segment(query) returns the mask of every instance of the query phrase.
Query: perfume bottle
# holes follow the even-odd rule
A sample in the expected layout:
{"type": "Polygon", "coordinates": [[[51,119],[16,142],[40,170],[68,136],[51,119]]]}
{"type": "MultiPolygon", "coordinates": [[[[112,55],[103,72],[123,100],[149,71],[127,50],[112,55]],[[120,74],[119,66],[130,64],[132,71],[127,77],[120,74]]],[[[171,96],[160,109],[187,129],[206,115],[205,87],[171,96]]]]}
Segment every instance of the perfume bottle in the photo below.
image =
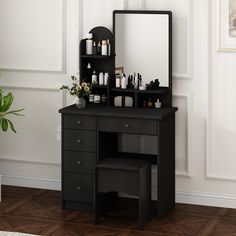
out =
{"type": "Polygon", "coordinates": [[[99,40],[97,47],[97,55],[101,55],[101,42],[99,40]]]}
{"type": "Polygon", "coordinates": [[[152,108],[153,107],[153,103],[151,99],[152,98],[149,98],[148,103],[148,108],[152,108]]]}
{"type": "Polygon", "coordinates": [[[110,56],[111,56],[111,44],[109,39],[107,39],[107,55],[110,56]]]}
{"type": "Polygon", "coordinates": [[[85,80],[87,83],[91,83],[92,79],[92,70],[91,65],[89,62],[87,65],[87,79],[85,80]]]}
{"type": "Polygon", "coordinates": [[[92,54],[95,55],[97,54],[97,46],[95,41],[94,40],[92,50],[92,54]]]}

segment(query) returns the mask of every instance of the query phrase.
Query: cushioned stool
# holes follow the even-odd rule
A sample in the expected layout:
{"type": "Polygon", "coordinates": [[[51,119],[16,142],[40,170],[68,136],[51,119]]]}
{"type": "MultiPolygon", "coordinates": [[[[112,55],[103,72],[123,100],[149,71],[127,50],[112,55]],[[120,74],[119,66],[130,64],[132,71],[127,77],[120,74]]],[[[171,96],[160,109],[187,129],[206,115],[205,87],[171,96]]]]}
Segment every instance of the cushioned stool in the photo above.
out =
{"type": "Polygon", "coordinates": [[[150,210],[151,202],[151,166],[148,161],[132,159],[118,158],[109,158],[102,160],[96,165],[95,170],[95,188],[94,215],[94,221],[96,225],[99,220],[100,216],[102,216],[106,210],[103,208],[106,208],[104,200],[102,201],[100,196],[102,193],[115,192],[121,192],[140,197],[139,198],[138,227],[142,230],[144,223],[148,222],[151,218],[151,208],[150,210]]]}

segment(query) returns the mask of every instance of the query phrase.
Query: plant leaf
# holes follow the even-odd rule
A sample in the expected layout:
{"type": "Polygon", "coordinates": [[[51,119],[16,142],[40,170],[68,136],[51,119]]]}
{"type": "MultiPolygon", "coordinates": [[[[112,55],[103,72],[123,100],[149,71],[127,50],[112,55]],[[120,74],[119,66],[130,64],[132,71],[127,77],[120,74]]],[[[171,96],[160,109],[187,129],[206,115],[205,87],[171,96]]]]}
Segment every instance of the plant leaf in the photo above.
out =
{"type": "Polygon", "coordinates": [[[18,113],[22,111],[26,109],[19,109],[17,110],[13,110],[5,113],[5,115],[10,114],[12,114],[20,116],[24,116],[24,114],[20,114],[18,113]]]}
{"type": "Polygon", "coordinates": [[[11,130],[15,133],[16,133],[16,131],[13,124],[10,120],[7,120],[10,126],[11,130]]]}
{"type": "Polygon", "coordinates": [[[4,132],[6,132],[8,128],[8,120],[4,118],[2,118],[2,120],[1,127],[4,132]]]}
{"type": "Polygon", "coordinates": [[[2,112],[3,96],[3,91],[1,87],[0,88],[0,112],[2,112]]]}
{"type": "Polygon", "coordinates": [[[14,98],[11,92],[10,92],[5,96],[3,98],[3,112],[5,112],[9,109],[12,104],[14,98]]]}

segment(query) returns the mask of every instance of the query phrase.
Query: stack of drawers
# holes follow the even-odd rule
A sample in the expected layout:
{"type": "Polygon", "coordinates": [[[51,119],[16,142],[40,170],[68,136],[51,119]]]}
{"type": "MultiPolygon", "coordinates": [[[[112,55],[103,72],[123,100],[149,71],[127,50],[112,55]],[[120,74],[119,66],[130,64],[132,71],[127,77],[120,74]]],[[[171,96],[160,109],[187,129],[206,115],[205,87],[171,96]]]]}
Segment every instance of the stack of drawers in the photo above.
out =
{"type": "Polygon", "coordinates": [[[96,148],[97,144],[96,129],[96,116],[72,115],[63,115],[63,145],[62,150],[63,154],[62,163],[62,180],[63,202],[63,206],[66,208],[78,208],[87,210],[92,208],[93,199],[94,181],[94,166],[96,162],[96,148]]]}

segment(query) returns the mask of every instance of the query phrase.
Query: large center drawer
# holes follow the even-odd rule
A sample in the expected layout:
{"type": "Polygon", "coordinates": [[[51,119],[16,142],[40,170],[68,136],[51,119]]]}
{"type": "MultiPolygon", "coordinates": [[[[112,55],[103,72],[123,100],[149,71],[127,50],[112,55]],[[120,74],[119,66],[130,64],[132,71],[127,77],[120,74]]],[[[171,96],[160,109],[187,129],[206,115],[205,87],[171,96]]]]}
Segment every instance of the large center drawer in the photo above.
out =
{"type": "Polygon", "coordinates": [[[91,130],[96,130],[96,117],[80,115],[64,115],[64,119],[63,122],[64,128],[73,129],[91,130]]]}
{"type": "Polygon", "coordinates": [[[64,173],[64,193],[63,191],[64,196],[64,200],[75,201],[92,202],[93,200],[93,175],[87,174],[78,174],[68,173],[64,173]]]}
{"type": "Polygon", "coordinates": [[[157,121],[153,120],[140,119],[126,118],[105,117],[104,117],[100,117],[99,120],[99,131],[110,132],[125,133],[136,134],[153,135],[157,135],[157,121]]]}
{"type": "Polygon", "coordinates": [[[75,130],[71,130],[65,129],[64,132],[64,150],[84,151],[92,152],[96,152],[96,131],[91,131],[75,130]]]}
{"type": "Polygon", "coordinates": [[[96,154],[94,153],[78,152],[68,151],[64,151],[64,171],[71,172],[90,173],[91,175],[94,171],[94,167],[96,160],[96,154]]]}

